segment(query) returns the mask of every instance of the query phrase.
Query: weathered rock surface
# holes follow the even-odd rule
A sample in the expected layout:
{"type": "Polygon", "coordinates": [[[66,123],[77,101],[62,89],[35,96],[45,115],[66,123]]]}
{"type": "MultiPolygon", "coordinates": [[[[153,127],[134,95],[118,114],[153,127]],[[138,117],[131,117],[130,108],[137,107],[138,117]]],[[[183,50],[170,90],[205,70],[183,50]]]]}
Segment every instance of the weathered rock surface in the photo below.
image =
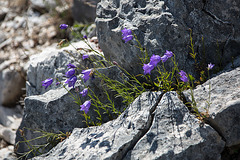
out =
{"type": "MultiPolygon", "coordinates": [[[[84,98],[78,93],[81,91],[87,86],[90,88],[101,101],[104,105],[105,104],[109,103],[107,97],[103,92],[104,88],[101,84],[101,79],[96,77],[94,80],[89,80],[85,83],[85,87],[79,80],[76,84],[75,89],[66,87],[66,89],[62,87],[58,88],[54,90],[53,89],[41,95],[30,96],[25,98],[25,103],[23,119],[19,129],[23,129],[24,127],[37,130],[45,130],[43,131],[58,133],[59,131],[64,132],[71,132],[75,128],[83,127],[87,127],[84,116],[82,114],[82,110],[80,113],[80,106],[74,102],[74,99],[70,95],[67,90],[69,90],[74,97],[81,100],[82,104],[85,101],[91,99],[88,97],[84,98]]],[[[121,82],[122,72],[115,66],[111,67],[102,69],[98,69],[98,72],[106,75],[110,78],[113,78],[121,82]]],[[[123,111],[124,107],[120,98],[114,98],[114,93],[109,93],[110,98],[115,100],[114,101],[115,106],[118,111],[123,111]]],[[[100,121],[97,119],[98,115],[94,110],[96,109],[93,104],[88,113],[94,123],[98,122],[100,121]]],[[[30,130],[25,129],[25,139],[31,139],[35,138],[40,135],[30,130]]],[[[100,109],[100,112],[103,116],[103,123],[108,121],[117,116],[110,111],[112,117],[108,117],[108,114],[103,115],[104,110],[100,109]]],[[[28,151],[27,147],[24,143],[20,143],[17,152],[22,153],[28,151]]],[[[46,140],[41,139],[32,142],[32,144],[43,144],[46,140]]],[[[23,140],[19,131],[17,133],[16,142],[23,140]]],[[[48,151],[47,147],[45,152],[48,151]]]]}
{"type": "Polygon", "coordinates": [[[88,22],[87,23],[93,22],[95,21],[96,13],[96,9],[97,3],[101,0],[74,0],[73,3],[72,11],[73,13],[73,17],[75,21],[84,23],[88,22]]]}
{"type": "Polygon", "coordinates": [[[189,114],[187,107],[179,100],[176,93],[166,93],[163,97],[158,105],[156,109],[154,118],[151,127],[147,133],[139,140],[132,150],[130,150],[124,160],[132,159],[131,160],[139,159],[143,160],[154,159],[164,160],[168,159],[175,160],[179,159],[188,160],[196,160],[200,159],[205,160],[209,159],[220,160],[221,158],[221,152],[223,151],[225,143],[215,130],[209,125],[204,125],[202,128],[199,124],[199,120],[196,119],[195,116],[189,114]]]}
{"type": "MultiPolygon", "coordinates": [[[[57,48],[53,46],[48,48],[44,51],[39,54],[34,55],[30,57],[29,66],[27,72],[27,81],[26,88],[27,96],[43,94],[51,89],[57,88],[59,86],[53,85],[49,86],[46,90],[42,85],[42,81],[48,78],[53,78],[54,80],[53,84],[54,84],[58,81],[55,79],[62,80],[64,76],[68,69],[67,64],[71,63],[75,65],[80,69],[83,69],[87,67],[92,69],[93,65],[94,64],[90,61],[86,59],[87,60],[82,60],[81,55],[83,54],[87,54],[91,56],[95,59],[101,57],[99,56],[98,56],[92,52],[87,52],[89,53],[83,52],[85,51],[78,52],[71,46],[60,49],[55,49],[57,48]],[[72,54],[73,56],[70,55],[72,54]]],[[[79,42],[71,44],[77,48],[79,47],[87,49],[89,49],[89,47],[82,41],[79,42]]],[[[91,46],[95,49],[97,49],[95,43],[90,43],[91,46]]]]}
{"type": "MultiPolygon", "coordinates": [[[[240,112],[240,67],[239,67],[231,71],[225,72],[209,80],[202,85],[197,87],[194,91],[194,97],[200,112],[205,112],[205,108],[210,110],[208,112],[210,115],[209,122],[211,126],[213,126],[226,141],[226,147],[232,147],[240,144],[240,135],[239,137],[240,129],[240,122],[239,118],[240,112]],[[211,98],[209,100],[209,93],[211,98]],[[210,93],[209,92],[209,86],[210,88],[210,93]],[[209,101],[210,107],[208,104],[209,101]]],[[[191,100],[190,91],[186,91],[185,93],[187,97],[191,100]]]]}
{"type": "Polygon", "coordinates": [[[190,115],[186,107],[177,97],[175,92],[168,93],[162,96],[161,92],[145,92],[134,101],[125,111],[120,117],[99,127],[93,127],[82,129],[75,129],[70,137],[66,140],[58,145],[48,153],[39,157],[33,158],[34,159],[106,159],[130,159],[207,159],[220,159],[224,144],[217,132],[212,129],[208,124],[203,127],[200,127],[197,119],[190,115]]]}
{"type": "Polygon", "coordinates": [[[151,124],[152,115],[151,115],[160,99],[160,93],[156,92],[154,93],[145,93],[134,101],[124,112],[122,115],[115,120],[104,124],[98,127],[80,128],[76,128],[68,139],[49,152],[44,158],[44,156],[34,159],[57,159],[61,158],[66,159],[79,159],[77,158],[86,159],[122,159],[128,150],[133,147],[137,140],[143,136],[150,126],[151,124]],[[70,142],[71,144],[71,148],[72,149],[68,148],[70,142]],[[77,143],[72,143],[73,141],[77,143]],[[59,153],[61,155],[58,157],[59,153]]]}
{"type": "MultiPolygon", "coordinates": [[[[157,54],[161,56],[165,53],[165,50],[170,50],[174,52],[180,69],[181,69],[196,76],[195,68],[193,67],[194,61],[189,55],[191,52],[188,45],[190,45],[189,28],[191,28],[193,32],[193,39],[195,42],[195,52],[197,52],[197,59],[200,61],[206,61],[205,65],[210,62],[224,65],[231,62],[232,57],[240,56],[240,29],[240,18],[238,13],[240,9],[240,1],[219,1],[217,2],[213,0],[203,1],[198,0],[193,2],[193,1],[176,0],[172,1],[165,0],[157,1],[151,0],[147,1],[143,0],[125,0],[121,1],[111,0],[102,0],[97,7],[97,14],[96,23],[99,42],[100,46],[106,57],[117,62],[131,73],[136,74],[143,73],[142,66],[140,65],[139,56],[142,56],[140,52],[135,46],[138,43],[135,41],[123,42],[121,34],[121,29],[126,28],[133,30],[141,44],[145,46],[150,56],[153,54],[157,54]],[[204,48],[203,46],[202,37],[204,37],[204,48]]],[[[168,63],[164,67],[169,68],[168,63]]],[[[207,66],[201,66],[204,68],[207,66]]]]}

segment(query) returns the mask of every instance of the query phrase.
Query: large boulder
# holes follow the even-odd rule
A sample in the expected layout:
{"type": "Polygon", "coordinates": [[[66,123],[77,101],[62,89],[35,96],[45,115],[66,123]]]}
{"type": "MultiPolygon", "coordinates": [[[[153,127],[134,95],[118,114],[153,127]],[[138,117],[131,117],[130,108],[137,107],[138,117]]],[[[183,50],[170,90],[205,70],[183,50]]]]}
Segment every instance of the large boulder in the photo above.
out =
{"type": "Polygon", "coordinates": [[[224,142],[215,130],[208,125],[200,128],[198,121],[194,116],[190,115],[187,108],[178,98],[176,92],[171,92],[163,95],[161,92],[145,92],[134,101],[125,111],[122,115],[115,120],[98,127],[82,128],[76,128],[68,139],[58,145],[48,153],[39,157],[33,159],[84,159],[82,160],[107,159],[115,160],[122,159],[203,159],[220,159],[222,150],[224,149],[224,142]]]}
{"type": "MultiPolygon", "coordinates": [[[[195,1],[173,0],[165,0],[157,1],[151,0],[147,1],[143,0],[124,0],[120,1],[114,0],[102,0],[97,7],[97,15],[96,22],[99,44],[104,53],[105,57],[117,62],[129,72],[135,74],[143,73],[142,67],[138,56],[142,56],[140,52],[136,47],[137,43],[136,41],[123,42],[121,34],[121,29],[126,28],[131,29],[136,35],[140,43],[147,48],[149,56],[156,54],[162,56],[166,50],[170,50],[175,53],[179,68],[196,76],[201,69],[206,69],[207,63],[211,62],[221,66],[230,62],[233,58],[240,54],[240,23],[239,18],[240,1],[217,1],[211,0],[205,1],[199,0],[195,1]],[[192,57],[188,54],[192,52],[188,46],[190,45],[189,28],[192,29],[193,40],[195,43],[195,52],[197,52],[197,61],[201,64],[195,65],[192,57]]],[[[166,62],[165,67],[169,69],[170,65],[166,62]]]]}

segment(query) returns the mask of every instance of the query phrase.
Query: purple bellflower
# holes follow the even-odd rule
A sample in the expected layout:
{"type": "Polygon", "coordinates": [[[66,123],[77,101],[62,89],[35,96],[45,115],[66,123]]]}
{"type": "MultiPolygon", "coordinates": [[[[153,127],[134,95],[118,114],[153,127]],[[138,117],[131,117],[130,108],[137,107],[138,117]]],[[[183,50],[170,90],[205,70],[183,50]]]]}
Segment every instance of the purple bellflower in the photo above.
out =
{"type": "Polygon", "coordinates": [[[82,89],[84,90],[79,93],[82,94],[83,97],[87,95],[88,93],[88,88],[84,88],[86,89],[82,89]]]}
{"type": "Polygon", "coordinates": [[[89,55],[86,54],[82,56],[82,58],[83,60],[89,58],[89,55]]]}
{"type": "Polygon", "coordinates": [[[85,101],[81,106],[80,104],[81,109],[80,110],[85,112],[87,115],[87,111],[88,112],[91,105],[91,101],[85,101]]]}
{"type": "Polygon", "coordinates": [[[148,63],[149,64],[144,64],[143,68],[144,72],[144,75],[148,74],[152,74],[149,72],[152,72],[150,71],[154,69],[154,65],[152,65],[148,63]]]}
{"type": "Polygon", "coordinates": [[[210,70],[215,66],[215,65],[211,63],[209,64],[208,65],[207,69],[210,70]]]}
{"type": "Polygon", "coordinates": [[[53,83],[53,79],[51,78],[49,78],[41,82],[44,83],[41,85],[46,87],[44,88],[47,89],[47,87],[51,85],[53,83]]]}
{"type": "Polygon", "coordinates": [[[77,80],[77,77],[75,76],[70,77],[69,79],[67,79],[65,83],[69,84],[68,85],[68,87],[73,87],[74,89],[74,86],[77,80]]]}
{"type": "Polygon", "coordinates": [[[76,66],[70,63],[66,66],[69,68],[76,68],[76,66]]]}
{"type": "Polygon", "coordinates": [[[72,77],[75,73],[75,69],[72,68],[70,69],[66,72],[65,76],[68,78],[72,77]]]}
{"type": "Polygon", "coordinates": [[[84,70],[80,73],[84,74],[83,77],[85,83],[90,77],[90,75],[92,71],[92,69],[87,69],[89,70],[84,70]]]}
{"type": "Polygon", "coordinates": [[[159,55],[155,55],[153,54],[150,59],[150,63],[148,64],[155,66],[153,67],[157,66],[157,64],[161,61],[161,57],[159,55]]]}
{"type": "Polygon", "coordinates": [[[133,39],[132,31],[129,29],[123,28],[125,29],[121,30],[122,34],[122,38],[125,42],[126,43],[131,40],[133,39]]]}
{"type": "Polygon", "coordinates": [[[87,39],[87,36],[85,35],[82,37],[85,39],[87,39]]]}
{"type": "Polygon", "coordinates": [[[163,55],[161,58],[161,59],[163,63],[167,61],[168,59],[167,55],[163,55]]]}
{"type": "Polygon", "coordinates": [[[167,56],[167,58],[171,58],[173,55],[174,54],[170,51],[166,50],[166,52],[167,53],[163,54],[167,56]]]}
{"type": "Polygon", "coordinates": [[[182,70],[179,72],[180,78],[183,82],[188,82],[187,74],[182,70]]]}
{"type": "Polygon", "coordinates": [[[62,24],[58,27],[60,27],[60,29],[67,29],[68,27],[68,25],[66,24],[62,24]]]}

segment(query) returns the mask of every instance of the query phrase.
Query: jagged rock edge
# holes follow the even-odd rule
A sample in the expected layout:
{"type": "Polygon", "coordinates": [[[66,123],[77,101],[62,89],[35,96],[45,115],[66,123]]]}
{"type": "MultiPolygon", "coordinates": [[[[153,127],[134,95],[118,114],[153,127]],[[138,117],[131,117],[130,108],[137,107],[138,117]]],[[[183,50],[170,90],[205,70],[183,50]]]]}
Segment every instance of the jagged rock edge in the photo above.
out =
{"type": "MultiPolygon", "coordinates": [[[[147,121],[147,124],[141,132],[140,130],[140,136],[136,135],[136,137],[134,137],[132,141],[128,142],[131,144],[129,145],[126,144],[121,147],[118,152],[114,154],[111,158],[116,159],[122,159],[126,156],[128,152],[132,150],[137,143],[150,129],[152,125],[154,118],[155,113],[154,112],[156,109],[162,98],[165,93],[166,92],[162,92],[158,97],[156,100],[156,103],[150,108],[149,113],[150,113],[147,121]],[[124,147],[129,146],[126,148],[124,147]]],[[[152,94],[152,92],[149,93],[152,94]]]]}
{"type": "MultiPolygon", "coordinates": [[[[182,94],[181,94],[179,99],[185,104],[183,105],[186,105],[189,111],[189,113],[195,116],[196,116],[195,112],[193,111],[191,105],[187,105],[187,103],[191,103],[191,101],[187,99],[185,95],[184,94],[183,92],[182,94]]],[[[212,123],[211,118],[211,117],[207,119],[205,120],[207,121],[203,122],[211,126],[218,134],[222,139],[225,143],[226,141],[226,140],[221,132],[216,125],[212,123]]],[[[226,149],[226,146],[225,147],[226,149]]]]}

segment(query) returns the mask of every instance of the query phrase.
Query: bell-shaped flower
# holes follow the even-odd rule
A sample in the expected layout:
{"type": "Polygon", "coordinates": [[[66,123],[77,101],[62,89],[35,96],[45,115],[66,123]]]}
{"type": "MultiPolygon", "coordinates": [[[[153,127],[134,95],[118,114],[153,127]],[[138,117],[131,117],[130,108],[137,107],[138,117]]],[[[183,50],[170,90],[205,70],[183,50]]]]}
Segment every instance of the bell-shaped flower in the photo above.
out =
{"type": "Polygon", "coordinates": [[[68,25],[66,24],[62,24],[58,27],[60,27],[60,29],[67,29],[68,27],[68,25]]]}
{"type": "Polygon", "coordinates": [[[210,70],[215,66],[215,65],[211,63],[209,64],[208,65],[207,69],[210,70]]]}
{"type": "Polygon", "coordinates": [[[74,89],[74,86],[77,80],[77,77],[75,76],[70,77],[69,79],[67,79],[65,83],[69,84],[68,85],[68,87],[73,87],[74,89]]]}
{"type": "Polygon", "coordinates": [[[187,74],[182,70],[179,72],[180,78],[183,82],[188,82],[187,74]]]}
{"type": "Polygon", "coordinates": [[[80,73],[84,74],[82,78],[84,79],[84,83],[85,82],[90,78],[90,75],[92,71],[92,69],[87,69],[89,70],[84,70],[80,73]]]}
{"type": "Polygon", "coordinates": [[[154,66],[148,63],[149,64],[144,64],[143,68],[144,72],[144,75],[148,74],[152,74],[149,72],[152,72],[150,71],[154,69],[154,66]]]}
{"type": "Polygon", "coordinates": [[[91,105],[91,101],[85,101],[81,106],[80,104],[81,109],[80,110],[85,112],[87,114],[91,105]]]}
{"type": "Polygon", "coordinates": [[[79,93],[82,94],[83,97],[87,95],[88,93],[88,88],[84,88],[86,89],[82,89],[84,90],[79,93]]]}
{"type": "Polygon", "coordinates": [[[83,60],[89,58],[89,55],[86,54],[82,56],[82,58],[83,60]]]}
{"type": "Polygon", "coordinates": [[[69,68],[76,68],[76,66],[70,63],[66,66],[69,68]]]}
{"type": "Polygon", "coordinates": [[[173,55],[174,54],[170,51],[166,50],[166,52],[167,53],[163,54],[167,56],[167,58],[171,58],[173,55]]]}
{"type": "Polygon", "coordinates": [[[125,43],[133,39],[132,31],[129,29],[123,28],[125,29],[121,30],[122,34],[122,38],[125,42],[125,43]]]}
{"type": "Polygon", "coordinates": [[[44,88],[47,89],[47,87],[51,85],[53,83],[53,79],[51,78],[49,78],[41,82],[44,83],[41,85],[46,87],[44,88]]]}
{"type": "Polygon", "coordinates": [[[72,68],[70,69],[66,72],[65,76],[68,78],[72,77],[75,73],[75,69],[72,68]]]}
{"type": "Polygon", "coordinates": [[[161,61],[161,57],[158,55],[153,54],[150,59],[150,63],[148,64],[155,66],[153,67],[157,66],[157,64],[161,61]]]}

